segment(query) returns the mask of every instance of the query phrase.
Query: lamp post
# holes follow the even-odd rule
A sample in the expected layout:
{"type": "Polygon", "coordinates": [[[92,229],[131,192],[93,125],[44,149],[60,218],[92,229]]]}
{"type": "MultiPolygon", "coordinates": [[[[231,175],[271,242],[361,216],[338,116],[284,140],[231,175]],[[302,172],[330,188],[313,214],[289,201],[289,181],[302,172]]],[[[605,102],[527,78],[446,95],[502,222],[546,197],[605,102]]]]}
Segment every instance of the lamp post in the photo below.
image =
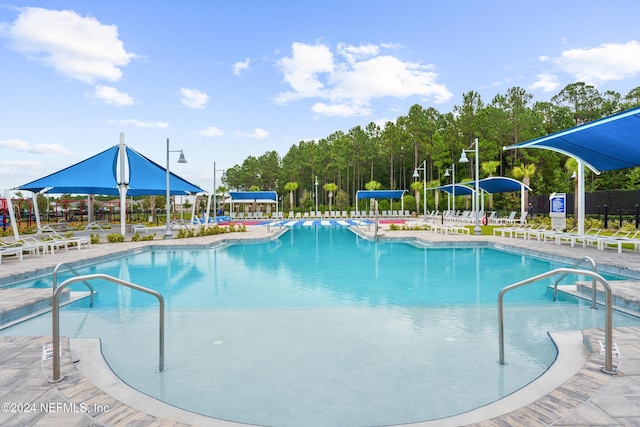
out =
{"type": "Polygon", "coordinates": [[[317,217],[318,211],[318,186],[319,184],[317,176],[315,176],[315,207],[314,218],[317,217]]]}
{"type": "Polygon", "coordinates": [[[479,163],[478,142],[478,138],[475,138],[474,141],[470,147],[473,145],[474,149],[463,149],[460,157],[459,162],[464,163],[468,163],[468,159],[466,155],[467,152],[473,152],[475,155],[475,191],[474,196],[475,210],[475,214],[474,235],[481,235],[482,231],[480,226],[479,197],[479,163]]]}
{"type": "Polygon", "coordinates": [[[172,233],[170,223],[170,172],[169,153],[174,152],[180,152],[178,163],[187,163],[182,150],[177,150],[171,151],[169,148],[169,138],[167,138],[166,161],[166,226],[164,238],[168,239],[172,238],[172,233]]]}
{"type": "MultiPolygon", "coordinates": [[[[215,224],[216,222],[217,211],[216,196],[216,172],[219,171],[223,172],[224,170],[225,169],[217,170],[216,167],[216,162],[214,162],[213,173],[213,220],[215,224]]],[[[224,202],[223,200],[223,204],[224,206],[224,202]]]]}
{"type": "Polygon", "coordinates": [[[419,178],[419,172],[417,171],[423,171],[424,180],[423,183],[423,208],[424,220],[425,224],[427,222],[426,203],[426,160],[423,161],[423,166],[421,167],[416,167],[414,171],[413,178],[419,178]]]}
{"type": "Polygon", "coordinates": [[[456,185],[455,178],[455,164],[452,164],[451,167],[446,169],[444,176],[447,177],[451,176],[452,178],[452,182],[451,180],[452,186],[452,209],[454,217],[455,215],[455,183],[456,185]],[[453,172],[450,176],[449,171],[453,172]]]}

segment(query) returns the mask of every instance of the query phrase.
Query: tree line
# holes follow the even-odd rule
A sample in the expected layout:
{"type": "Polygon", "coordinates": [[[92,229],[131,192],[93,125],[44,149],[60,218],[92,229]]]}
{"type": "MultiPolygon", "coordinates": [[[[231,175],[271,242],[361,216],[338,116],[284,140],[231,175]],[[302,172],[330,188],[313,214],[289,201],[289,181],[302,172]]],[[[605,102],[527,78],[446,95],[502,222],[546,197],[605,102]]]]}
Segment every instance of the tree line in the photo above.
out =
{"type": "MultiPolygon", "coordinates": [[[[452,111],[444,112],[417,104],[411,106],[407,114],[381,126],[373,122],[364,127],[356,126],[345,132],[339,130],[319,140],[302,141],[292,146],[282,158],[274,150],[257,157],[250,156],[224,173],[219,191],[273,190],[284,195],[283,201],[288,209],[312,207],[317,189],[319,204],[326,205],[335,196],[334,203],[349,206],[355,205],[355,193],[366,186],[387,189],[412,189],[418,202],[425,179],[429,188],[451,183],[448,171],[455,164],[456,183],[475,180],[473,152],[467,164],[457,163],[463,150],[469,149],[477,137],[481,179],[488,176],[505,176],[528,182],[536,194],[573,191],[572,175],[577,163],[563,155],[549,150],[523,149],[503,151],[503,147],[513,145],[605,117],[640,105],[640,85],[624,96],[614,91],[599,92],[594,86],[579,82],[567,85],[547,102],[534,102],[533,96],[520,87],[512,87],[486,104],[477,92],[471,91],[463,94],[462,103],[453,107],[452,111]]],[[[585,180],[587,191],[636,188],[640,182],[640,167],[603,173],[599,176],[588,172],[585,180]]],[[[495,194],[496,208],[519,205],[518,194],[495,194]]],[[[437,192],[429,191],[427,203],[433,203],[437,192]]]]}

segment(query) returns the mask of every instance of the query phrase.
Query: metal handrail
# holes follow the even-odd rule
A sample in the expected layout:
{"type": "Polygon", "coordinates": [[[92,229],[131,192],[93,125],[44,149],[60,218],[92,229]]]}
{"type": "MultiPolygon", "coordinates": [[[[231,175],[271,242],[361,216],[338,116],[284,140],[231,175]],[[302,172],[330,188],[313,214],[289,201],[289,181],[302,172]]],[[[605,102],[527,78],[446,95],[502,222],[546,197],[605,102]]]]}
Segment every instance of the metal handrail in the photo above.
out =
{"type": "Polygon", "coordinates": [[[164,300],[161,294],[153,290],[104,274],[93,274],[83,276],[73,277],[66,280],[54,291],[52,305],[52,323],[53,357],[53,378],[51,382],[59,382],[64,378],[60,376],[60,353],[59,348],[60,344],[59,327],[59,296],[64,288],[75,282],[96,279],[102,279],[113,282],[117,284],[155,296],[158,300],[159,304],[159,366],[156,372],[161,372],[165,371],[164,360],[164,319],[165,315],[164,304],[164,300]]]}
{"type": "Polygon", "coordinates": [[[611,288],[607,281],[597,273],[584,270],[567,268],[559,268],[507,286],[500,291],[498,297],[499,333],[499,363],[504,365],[504,326],[503,301],[505,293],[509,291],[539,280],[561,273],[572,274],[578,273],[587,275],[600,282],[603,286],[605,290],[605,307],[606,311],[605,318],[605,367],[601,369],[603,372],[616,375],[617,371],[612,365],[613,354],[612,325],[612,303],[611,288]]]}
{"type": "MultiPolygon", "coordinates": [[[[57,278],[58,270],[63,267],[66,267],[70,272],[76,276],[81,276],[70,264],[66,263],[60,263],[54,268],[53,272],[52,281],[52,285],[53,293],[55,293],[57,286],[57,278]]],[[[93,287],[86,281],[81,281],[90,289],[90,306],[92,309],[94,302],[94,296],[95,292],[93,287]]]]}
{"type": "MultiPolygon", "coordinates": [[[[590,257],[583,257],[573,264],[570,268],[574,269],[583,263],[583,262],[587,261],[591,264],[593,272],[597,272],[596,262],[590,257]]],[[[592,278],[592,309],[597,309],[596,300],[596,289],[595,278],[592,278]]],[[[558,278],[554,283],[554,288],[553,301],[557,301],[557,293],[558,283],[570,273],[565,273],[558,278]]]]}

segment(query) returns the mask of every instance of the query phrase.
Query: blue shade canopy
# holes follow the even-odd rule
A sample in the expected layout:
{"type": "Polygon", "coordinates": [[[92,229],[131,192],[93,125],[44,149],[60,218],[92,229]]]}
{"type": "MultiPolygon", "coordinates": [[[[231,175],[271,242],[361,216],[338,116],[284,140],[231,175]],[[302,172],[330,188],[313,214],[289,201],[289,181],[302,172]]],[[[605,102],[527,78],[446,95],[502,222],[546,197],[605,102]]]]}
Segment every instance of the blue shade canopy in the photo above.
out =
{"type": "Polygon", "coordinates": [[[229,192],[230,196],[233,201],[237,201],[241,200],[246,201],[252,201],[257,200],[264,201],[264,200],[276,202],[277,200],[277,193],[274,191],[240,191],[238,192],[229,192]]]}
{"type": "MultiPolygon", "coordinates": [[[[465,185],[459,184],[455,184],[455,195],[458,196],[463,196],[472,195],[474,191],[473,189],[465,185]]],[[[436,188],[436,189],[444,191],[448,193],[453,194],[453,185],[444,185],[446,186],[441,186],[436,188]]]]}
{"type": "Polygon", "coordinates": [[[357,193],[357,199],[397,199],[402,198],[406,190],[358,190],[357,193]]]}
{"type": "Polygon", "coordinates": [[[505,177],[489,177],[478,181],[478,186],[484,191],[488,193],[517,192],[523,190],[532,190],[521,182],[511,178],[505,177]]]}
{"type": "Polygon", "coordinates": [[[552,150],[582,160],[589,167],[596,172],[621,169],[640,166],[640,107],[639,107],[543,137],[512,146],[503,147],[504,149],[539,148],[552,150]]]}
{"type": "MultiPolygon", "coordinates": [[[[128,183],[126,194],[130,196],[149,195],[159,195],[166,194],[166,169],[160,166],[129,147],[122,145],[126,150],[128,176],[120,183],[116,174],[119,146],[115,146],[85,160],[49,175],[16,188],[16,189],[37,192],[43,191],[54,194],[81,194],[114,195],[120,194],[119,185],[128,183]]],[[[170,172],[170,195],[186,195],[199,193],[203,190],[170,172]]]]}
{"type": "Polygon", "coordinates": [[[115,146],[100,153],[81,162],[44,177],[18,187],[17,189],[31,191],[36,193],[48,188],[52,188],[47,191],[56,194],[94,194],[115,195],[119,194],[117,186],[116,175],[116,164],[118,153],[118,146],[115,146]]]}

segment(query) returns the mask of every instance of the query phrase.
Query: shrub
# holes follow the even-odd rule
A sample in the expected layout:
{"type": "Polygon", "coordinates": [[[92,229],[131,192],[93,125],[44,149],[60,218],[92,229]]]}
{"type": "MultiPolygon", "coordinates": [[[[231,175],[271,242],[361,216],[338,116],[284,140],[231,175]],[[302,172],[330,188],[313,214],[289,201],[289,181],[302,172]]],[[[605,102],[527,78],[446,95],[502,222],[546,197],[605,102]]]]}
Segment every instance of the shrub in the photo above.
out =
{"type": "Polygon", "coordinates": [[[112,233],[107,235],[107,240],[109,243],[113,243],[124,242],[124,236],[118,233],[112,233]]]}
{"type": "Polygon", "coordinates": [[[100,236],[97,234],[90,234],[90,240],[91,244],[96,244],[100,243],[100,236]]]}

